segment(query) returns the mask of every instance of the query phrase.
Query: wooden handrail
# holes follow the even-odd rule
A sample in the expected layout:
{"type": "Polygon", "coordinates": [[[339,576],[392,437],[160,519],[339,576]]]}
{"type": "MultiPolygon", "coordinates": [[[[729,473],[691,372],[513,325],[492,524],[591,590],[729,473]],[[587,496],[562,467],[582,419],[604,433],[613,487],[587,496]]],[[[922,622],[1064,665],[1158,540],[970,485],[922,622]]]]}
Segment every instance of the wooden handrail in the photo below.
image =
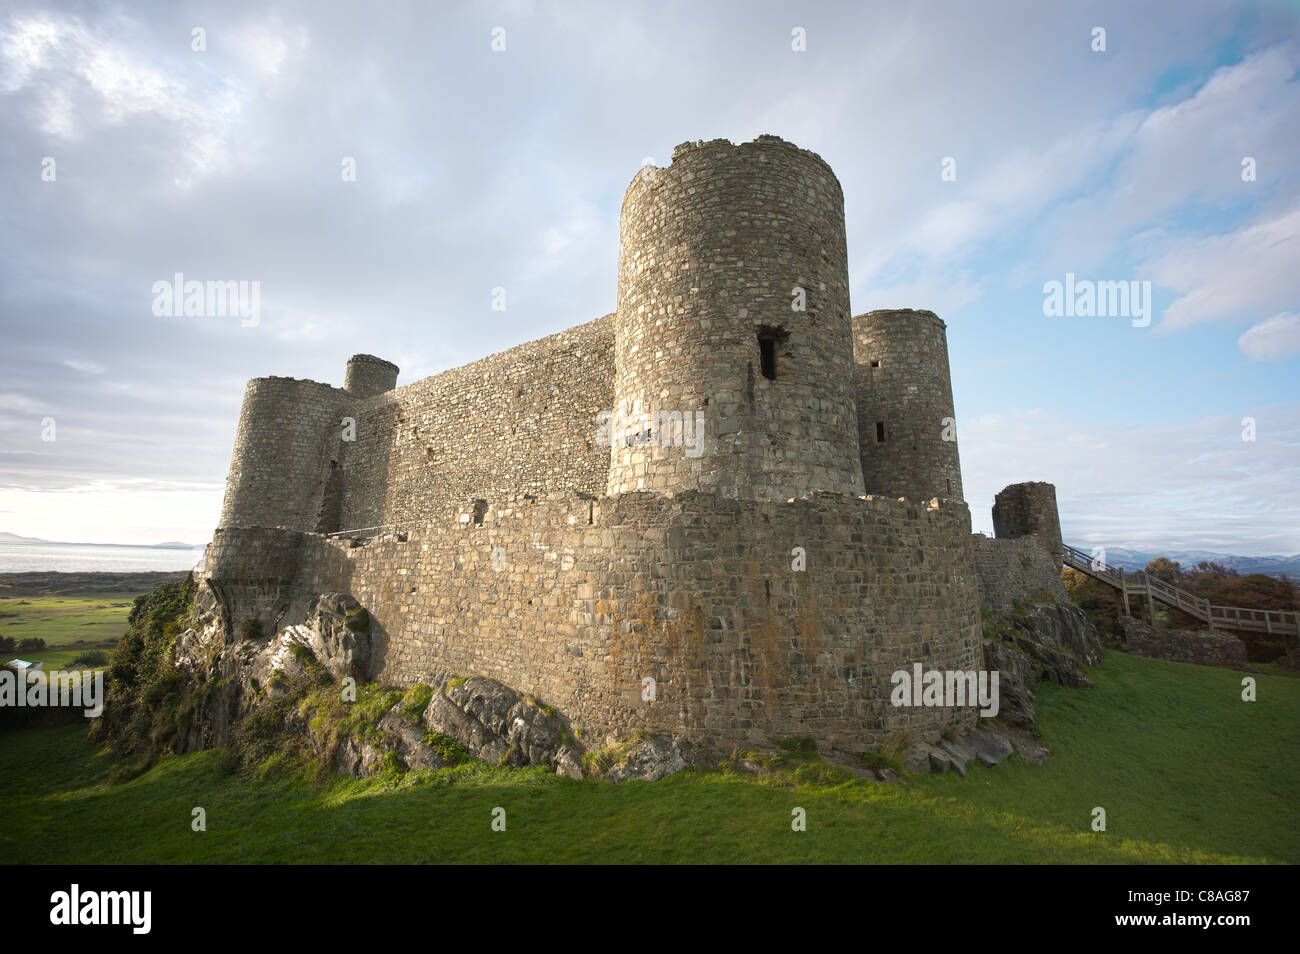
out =
{"type": "Polygon", "coordinates": [[[1263,629],[1271,633],[1300,635],[1300,613],[1281,610],[1269,610],[1212,604],[1177,586],[1166,581],[1153,578],[1145,572],[1127,574],[1124,570],[1094,558],[1090,552],[1063,543],[1063,564],[1119,589],[1124,595],[1148,595],[1212,625],[1216,622],[1228,624],[1231,629],[1231,623],[1252,624],[1243,627],[1250,629],[1263,629]]]}

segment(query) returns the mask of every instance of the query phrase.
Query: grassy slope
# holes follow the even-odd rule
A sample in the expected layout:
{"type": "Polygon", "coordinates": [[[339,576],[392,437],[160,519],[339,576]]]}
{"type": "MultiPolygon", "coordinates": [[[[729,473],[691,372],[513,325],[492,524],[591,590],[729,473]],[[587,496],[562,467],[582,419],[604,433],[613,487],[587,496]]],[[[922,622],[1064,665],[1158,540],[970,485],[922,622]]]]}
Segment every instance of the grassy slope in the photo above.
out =
{"type": "Polygon", "coordinates": [[[1259,676],[1260,702],[1240,703],[1240,673],[1148,660],[1108,651],[1093,691],[1042,687],[1040,712],[1046,738],[1056,751],[1045,767],[1011,764],[972,769],[967,779],[932,776],[906,786],[853,781],[838,785],[739,778],[714,771],[683,773],[657,783],[572,782],[535,770],[508,770],[476,763],[449,770],[359,781],[334,778],[315,789],[284,774],[250,784],[223,770],[220,751],[169,758],[131,782],[107,786],[108,759],[75,726],[0,735],[0,791],[7,822],[0,834],[0,862],[774,862],[1163,862],[1300,861],[1300,834],[1292,822],[1300,775],[1295,754],[1300,736],[1300,678],[1259,676]],[[1090,831],[1091,809],[1099,804],[1108,811],[1108,832],[1090,831]],[[495,805],[507,808],[508,831],[490,831],[490,812],[495,805]],[[207,809],[208,832],[190,831],[192,807],[207,809]],[[791,832],[791,808],[807,809],[808,831],[791,832]]]}

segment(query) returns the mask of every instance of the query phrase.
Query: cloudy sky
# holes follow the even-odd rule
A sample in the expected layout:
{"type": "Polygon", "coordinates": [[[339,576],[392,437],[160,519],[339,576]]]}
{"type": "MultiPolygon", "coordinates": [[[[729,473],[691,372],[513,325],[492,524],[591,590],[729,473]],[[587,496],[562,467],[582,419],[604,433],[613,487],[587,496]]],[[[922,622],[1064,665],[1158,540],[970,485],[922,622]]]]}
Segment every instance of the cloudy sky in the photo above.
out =
{"type": "Polygon", "coordinates": [[[989,529],[992,495],[1005,484],[1032,478],[1056,483],[1066,539],[1081,545],[1199,548],[1253,554],[1300,552],[1300,9],[1284,2],[1014,3],[671,3],[7,3],[0,11],[0,530],[67,541],[206,541],[216,523],[244,382],[276,373],[340,384],[348,355],[369,351],[399,363],[404,383],[600,316],[615,308],[618,214],[625,186],[647,158],[664,166],[680,141],[776,134],[823,155],[845,187],[854,313],[885,307],[931,308],[947,320],[965,487],[976,529],[989,529]],[[155,316],[153,286],[179,272],[193,279],[260,281],[260,320],[155,316]],[[1125,317],[1046,317],[1044,283],[1077,279],[1151,282],[1154,306],[1146,328],[1125,317]],[[507,311],[491,309],[495,287],[507,289],[507,311]]]}

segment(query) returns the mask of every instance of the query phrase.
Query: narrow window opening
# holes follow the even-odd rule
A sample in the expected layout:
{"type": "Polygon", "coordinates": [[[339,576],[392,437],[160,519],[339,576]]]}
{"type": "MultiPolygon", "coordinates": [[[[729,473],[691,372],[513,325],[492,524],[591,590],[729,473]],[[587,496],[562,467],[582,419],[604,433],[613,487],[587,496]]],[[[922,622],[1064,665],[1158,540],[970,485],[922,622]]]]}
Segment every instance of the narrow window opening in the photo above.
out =
{"type": "Polygon", "coordinates": [[[765,327],[758,328],[757,335],[760,353],[760,372],[767,380],[775,380],[777,376],[777,344],[787,338],[789,334],[779,327],[765,327]]]}
{"type": "Polygon", "coordinates": [[[486,500],[480,499],[475,499],[473,509],[473,522],[475,526],[481,526],[488,509],[488,504],[486,500]]]}
{"type": "Polygon", "coordinates": [[[884,422],[876,422],[876,443],[883,443],[885,440],[885,426],[884,422]]]}
{"type": "Polygon", "coordinates": [[[770,338],[759,338],[760,350],[760,364],[762,376],[770,380],[776,380],[776,366],[775,341],[770,338]]]}
{"type": "Polygon", "coordinates": [[[880,368],[881,364],[880,360],[872,360],[870,363],[871,368],[876,369],[880,368]]]}
{"type": "Polygon", "coordinates": [[[947,494],[950,498],[952,493],[951,483],[951,479],[946,479],[947,494]]]}

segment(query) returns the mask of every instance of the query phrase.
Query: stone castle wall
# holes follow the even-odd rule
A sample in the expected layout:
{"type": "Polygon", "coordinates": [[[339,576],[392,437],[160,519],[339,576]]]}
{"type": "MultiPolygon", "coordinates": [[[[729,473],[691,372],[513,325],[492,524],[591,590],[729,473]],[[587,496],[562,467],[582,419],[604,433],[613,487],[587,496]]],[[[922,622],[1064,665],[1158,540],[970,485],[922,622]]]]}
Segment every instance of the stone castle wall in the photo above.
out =
{"type": "Polygon", "coordinates": [[[426,521],[439,507],[478,498],[491,503],[528,494],[604,492],[611,451],[599,441],[598,414],[613,407],[613,324],[609,316],[410,384],[358,405],[356,441],[342,446],[344,473],[340,530],[426,521]]]}
{"type": "Polygon", "coordinates": [[[1068,602],[1068,595],[1060,576],[1060,563],[1054,563],[1037,537],[1031,536],[1008,539],[993,539],[980,534],[972,534],[972,543],[981,605],[997,612],[1011,612],[1016,600],[1026,604],[1037,600],[1045,592],[1060,601],[1068,602]]]}
{"type": "Polygon", "coordinates": [[[218,529],[205,551],[203,561],[203,580],[216,598],[232,635],[238,638],[247,638],[246,630],[251,626],[254,632],[264,635],[274,632],[289,613],[298,594],[297,582],[306,540],[314,539],[325,540],[323,536],[266,527],[235,527],[218,529]]]}
{"type": "Polygon", "coordinates": [[[867,492],[918,499],[937,497],[963,500],[950,373],[944,322],[931,312],[905,309],[870,312],[853,318],[854,377],[858,412],[861,465],[867,492]]]}
{"type": "Polygon", "coordinates": [[[1123,616],[1117,622],[1116,628],[1122,639],[1126,650],[1137,655],[1170,661],[1210,666],[1245,666],[1248,660],[1246,644],[1234,635],[1210,630],[1189,630],[1157,629],[1145,620],[1123,616]]]}
{"type": "Polygon", "coordinates": [[[607,492],[706,490],[731,498],[784,500],[813,490],[863,494],[852,372],[852,344],[842,190],[832,171],[818,156],[770,136],[737,146],[726,140],[679,145],[668,168],[644,168],[627,189],[621,217],[615,396],[620,409],[704,414],[706,437],[704,453],[692,456],[651,430],[643,441],[614,445],[607,492]],[[771,340],[772,364],[765,368],[762,340],[771,340]],[[804,289],[806,301],[797,301],[796,287],[804,289]]]}
{"type": "Polygon", "coordinates": [[[927,669],[970,670],[982,667],[977,587],[966,506],[947,502],[937,509],[891,499],[819,494],[787,503],[733,501],[702,493],[638,494],[592,500],[559,495],[490,506],[479,524],[472,506],[440,507],[420,529],[381,535],[362,547],[320,535],[251,530],[220,533],[207,571],[216,591],[229,601],[249,587],[276,604],[267,613],[279,615],[314,592],[351,592],[372,615],[374,679],[405,687],[441,672],[488,675],[555,706],[595,739],[616,738],[638,729],[686,734],[725,746],[768,745],[804,734],[849,753],[874,749],[902,728],[933,740],[948,726],[974,724],[974,709],[898,708],[889,705],[890,673],[920,663],[927,669]],[[795,546],[806,552],[806,570],[791,569],[795,546]],[[642,700],[646,676],[655,680],[655,701],[642,700]],[[277,571],[292,575],[288,583],[269,578],[277,571]]]}

